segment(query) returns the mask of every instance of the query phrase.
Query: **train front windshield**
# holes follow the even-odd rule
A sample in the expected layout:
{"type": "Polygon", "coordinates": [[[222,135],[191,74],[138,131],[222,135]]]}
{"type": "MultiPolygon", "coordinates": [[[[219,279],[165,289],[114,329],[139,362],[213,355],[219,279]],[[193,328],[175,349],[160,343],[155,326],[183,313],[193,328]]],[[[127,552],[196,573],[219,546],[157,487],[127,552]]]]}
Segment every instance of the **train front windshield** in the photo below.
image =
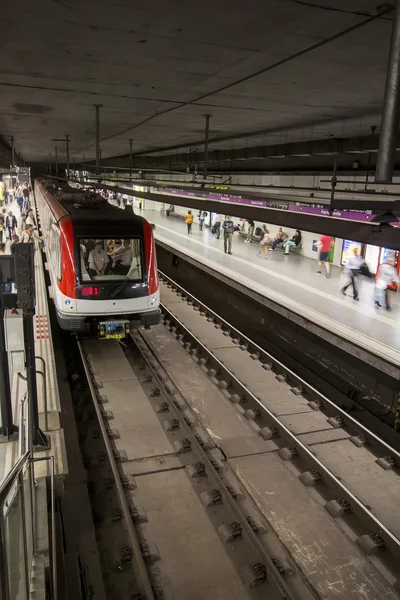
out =
{"type": "Polygon", "coordinates": [[[97,282],[114,282],[123,280],[136,281],[143,281],[143,271],[141,247],[141,239],[85,239],[81,238],[79,241],[80,253],[81,277],[82,282],[96,281],[97,282]]]}

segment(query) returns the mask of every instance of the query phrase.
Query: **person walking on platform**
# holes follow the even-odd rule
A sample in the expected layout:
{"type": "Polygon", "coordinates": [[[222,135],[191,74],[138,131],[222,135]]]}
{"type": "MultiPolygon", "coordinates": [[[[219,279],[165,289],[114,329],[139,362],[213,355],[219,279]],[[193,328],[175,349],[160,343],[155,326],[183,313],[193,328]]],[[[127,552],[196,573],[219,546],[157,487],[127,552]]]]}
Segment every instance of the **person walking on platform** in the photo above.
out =
{"type": "Polygon", "coordinates": [[[212,234],[215,234],[217,239],[221,238],[220,237],[220,232],[222,219],[222,215],[220,214],[215,214],[214,217],[212,225],[212,234]]]}
{"type": "Polygon", "coordinates": [[[326,273],[326,277],[329,278],[330,276],[330,272],[331,266],[329,260],[330,250],[334,243],[333,237],[326,235],[322,235],[316,245],[318,246],[320,251],[319,254],[318,268],[316,272],[317,276],[322,274],[322,264],[324,264],[325,269],[326,273]]]}
{"type": "Polygon", "coordinates": [[[199,222],[199,226],[201,232],[203,229],[205,219],[207,216],[207,212],[205,211],[199,211],[198,216],[199,222]]]}
{"type": "Polygon", "coordinates": [[[185,222],[187,226],[187,230],[188,234],[192,233],[192,226],[194,218],[192,213],[189,209],[185,217],[185,222]]]}
{"type": "Polygon", "coordinates": [[[248,223],[248,227],[247,238],[246,237],[245,243],[248,243],[252,241],[253,233],[254,233],[255,225],[254,220],[250,219],[248,219],[247,222],[248,223]]]}
{"type": "Polygon", "coordinates": [[[234,230],[234,223],[231,218],[230,216],[227,216],[222,225],[223,230],[224,234],[224,252],[230,254],[232,254],[231,250],[232,246],[232,241],[234,230]]]}
{"type": "Polygon", "coordinates": [[[266,260],[268,257],[268,247],[271,242],[271,237],[268,230],[264,224],[263,227],[263,236],[260,242],[259,250],[256,257],[260,257],[263,250],[264,256],[266,260]]]}
{"type": "Polygon", "coordinates": [[[375,306],[378,308],[382,306],[383,302],[385,303],[387,311],[392,311],[389,299],[389,286],[393,284],[394,282],[398,284],[399,280],[395,267],[395,260],[393,257],[389,257],[379,268],[378,277],[375,286],[375,306]]]}
{"type": "Polygon", "coordinates": [[[8,239],[11,240],[15,230],[16,230],[17,225],[17,221],[15,216],[13,215],[12,211],[9,211],[5,220],[5,227],[8,234],[8,239]]]}
{"type": "Polygon", "coordinates": [[[352,254],[347,261],[344,267],[343,274],[348,277],[349,280],[347,284],[341,288],[341,294],[346,295],[347,288],[351,285],[353,288],[353,299],[357,301],[359,300],[359,297],[357,283],[357,277],[359,273],[360,268],[363,262],[363,260],[359,253],[359,248],[355,246],[352,254]]]}

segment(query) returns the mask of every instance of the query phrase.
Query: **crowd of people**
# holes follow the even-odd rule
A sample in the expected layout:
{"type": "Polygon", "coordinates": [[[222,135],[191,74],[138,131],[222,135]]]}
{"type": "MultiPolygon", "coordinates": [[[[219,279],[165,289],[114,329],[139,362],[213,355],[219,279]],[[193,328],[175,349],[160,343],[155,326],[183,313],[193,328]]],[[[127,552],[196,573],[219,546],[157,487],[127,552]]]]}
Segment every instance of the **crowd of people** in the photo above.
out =
{"type": "Polygon", "coordinates": [[[9,204],[11,201],[16,200],[20,213],[18,217],[14,214],[12,210],[2,207],[0,213],[0,243],[4,253],[8,244],[9,250],[13,255],[16,243],[34,243],[35,240],[44,239],[38,235],[36,220],[31,205],[30,198],[31,188],[30,184],[17,186],[11,190],[7,189],[3,195],[3,204],[9,204]]]}
{"type": "MultiPolygon", "coordinates": [[[[224,252],[232,255],[232,240],[235,232],[239,232],[245,236],[244,244],[254,241],[258,241],[259,247],[256,257],[268,258],[268,253],[280,248],[287,256],[292,248],[300,248],[302,241],[302,232],[296,229],[291,237],[281,226],[275,236],[271,235],[267,226],[257,227],[252,219],[240,219],[240,225],[235,225],[231,216],[224,217],[220,214],[214,214],[211,226],[211,234],[219,240],[222,229],[224,241],[224,252]]],[[[354,246],[349,257],[344,264],[341,275],[342,282],[340,289],[341,294],[346,295],[347,290],[351,288],[354,301],[359,301],[359,293],[358,276],[363,275],[370,278],[375,276],[371,273],[361,254],[358,246],[354,246]]],[[[396,263],[394,258],[388,257],[380,266],[375,278],[374,297],[374,304],[377,309],[385,306],[386,310],[391,311],[389,296],[389,290],[393,284],[400,284],[396,269],[396,263]]],[[[320,275],[325,272],[326,278],[330,278],[332,265],[331,256],[335,241],[330,235],[321,235],[319,240],[314,243],[318,250],[318,264],[315,274],[320,275]]],[[[192,211],[188,210],[185,219],[188,234],[192,233],[194,218],[192,211]]],[[[207,215],[207,211],[198,211],[199,228],[202,232],[207,215]]]]}

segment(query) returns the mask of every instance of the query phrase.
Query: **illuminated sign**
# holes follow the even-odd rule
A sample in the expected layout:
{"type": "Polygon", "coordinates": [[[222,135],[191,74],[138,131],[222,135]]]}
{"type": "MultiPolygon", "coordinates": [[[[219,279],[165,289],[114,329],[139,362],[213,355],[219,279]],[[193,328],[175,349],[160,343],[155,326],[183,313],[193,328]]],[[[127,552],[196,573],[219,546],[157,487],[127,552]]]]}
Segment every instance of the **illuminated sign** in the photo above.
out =
{"type": "Polygon", "coordinates": [[[90,296],[90,297],[99,295],[99,288],[97,287],[82,287],[82,296],[90,296]]]}

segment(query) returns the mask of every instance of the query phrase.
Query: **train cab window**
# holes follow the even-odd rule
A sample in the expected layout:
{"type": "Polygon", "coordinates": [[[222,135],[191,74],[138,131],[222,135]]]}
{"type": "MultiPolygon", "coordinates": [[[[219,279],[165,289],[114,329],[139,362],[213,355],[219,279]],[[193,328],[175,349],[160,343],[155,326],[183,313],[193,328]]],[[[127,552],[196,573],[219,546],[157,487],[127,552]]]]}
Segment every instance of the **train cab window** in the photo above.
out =
{"type": "Polygon", "coordinates": [[[109,282],[127,279],[133,281],[141,281],[143,277],[142,268],[141,243],[140,239],[80,239],[80,261],[82,281],[96,281],[109,282]]]}

